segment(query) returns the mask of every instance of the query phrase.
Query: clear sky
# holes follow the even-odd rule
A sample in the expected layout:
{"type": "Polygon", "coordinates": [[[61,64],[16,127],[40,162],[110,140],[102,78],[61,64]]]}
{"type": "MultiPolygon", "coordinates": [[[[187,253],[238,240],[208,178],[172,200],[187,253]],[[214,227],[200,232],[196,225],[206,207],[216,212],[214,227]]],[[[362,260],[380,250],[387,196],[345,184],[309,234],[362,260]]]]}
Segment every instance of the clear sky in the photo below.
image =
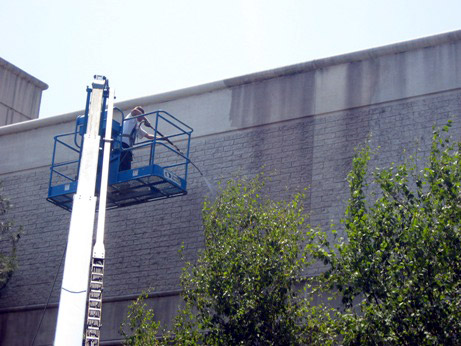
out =
{"type": "Polygon", "coordinates": [[[0,56],[6,60],[48,84],[50,88],[43,93],[40,117],[47,117],[84,109],[87,88],[95,74],[106,75],[119,101],[145,96],[326,57],[461,29],[461,0],[230,0],[80,0],[76,1],[56,0],[0,0],[0,56]]]}

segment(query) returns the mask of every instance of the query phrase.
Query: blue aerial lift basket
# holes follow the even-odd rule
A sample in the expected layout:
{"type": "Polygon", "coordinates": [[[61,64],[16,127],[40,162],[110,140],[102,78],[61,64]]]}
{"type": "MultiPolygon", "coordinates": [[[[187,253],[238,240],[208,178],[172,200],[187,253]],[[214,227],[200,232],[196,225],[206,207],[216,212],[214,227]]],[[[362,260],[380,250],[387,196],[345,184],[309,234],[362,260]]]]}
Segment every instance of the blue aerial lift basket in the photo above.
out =
{"type": "MultiPolygon", "coordinates": [[[[161,199],[179,196],[187,194],[187,181],[191,133],[194,130],[167,112],[159,110],[141,115],[153,126],[150,132],[155,135],[155,139],[142,141],[129,148],[122,148],[122,133],[123,125],[127,120],[121,110],[114,108],[121,113],[121,122],[113,120],[112,131],[112,146],[109,169],[107,204],[107,209],[123,207],[161,199]],[[131,169],[119,171],[121,156],[128,151],[132,152],[133,158],[131,169]]],[[[59,135],[54,137],[54,145],[47,200],[60,207],[70,211],[73,203],[73,197],[77,190],[81,155],[88,116],[88,105],[91,89],[89,89],[85,115],[77,118],[74,132],[59,135]]],[[[99,159],[97,195],[99,191],[102,157],[102,149],[99,159]]],[[[101,137],[105,130],[105,112],[103,112],[100,131],[101,137]]]]}

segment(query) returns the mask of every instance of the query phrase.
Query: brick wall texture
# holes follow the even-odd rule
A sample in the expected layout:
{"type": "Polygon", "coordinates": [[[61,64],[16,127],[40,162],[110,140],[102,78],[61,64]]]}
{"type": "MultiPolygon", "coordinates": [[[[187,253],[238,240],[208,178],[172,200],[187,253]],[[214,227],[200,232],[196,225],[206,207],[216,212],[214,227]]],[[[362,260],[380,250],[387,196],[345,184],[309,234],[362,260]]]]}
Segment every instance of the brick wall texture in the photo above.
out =
{"type": "MultiPolygon", "coordinates": [[[[386,166],[391,162],[401,160],[403,150],[412,151],[419,146],[424,150],[428,150],[433,124],[444,125],[449,118],[454,120],[453,135],[458,138],[460,133],[461,91],[450,91],[421,97],[313,116],[192,139],[191,158],[213,185],[232,176],[252,176],[263,170],[273,175],[268,187],[269,193],[276,198],[287,198],[293,193],[309,186],[307,208],[311,215],[311,224],[327,228],[331,222],[338,224],[344,210],[348,194],[346,176],[351,167],[354,148],[364,143],[370,134],[372,146],[381,146],[379,156],[373,160],[372,166],[386,166]]],[[[202,203],[209,191],[206,183],[195,169],[191,167],[188,185],[188,195],[110,211],[107,215],[106,244],[105,298],[136,294],[151,287],[158,291],[170,291],[179,289],[179,278],[183,264],[177,251],[184,243],[186,259],[194,259],[203,245],[201,218],[202,203]]],[[[24,228],[18,250],[19,266],[8,285],[0,294],[0,308],[41,304],[45,304],[57,271],[58,277],[50,301],[57,304],[62,276],[62,265],[58,272],[67,239],[70,213],[46,202],[49,168],[44,168],[0,176],[3,183],[0,193],[9,198],[14,205],[8,215],[24,228]]],[[[322,268],[312,268],[312,275],[322,268]]]]}

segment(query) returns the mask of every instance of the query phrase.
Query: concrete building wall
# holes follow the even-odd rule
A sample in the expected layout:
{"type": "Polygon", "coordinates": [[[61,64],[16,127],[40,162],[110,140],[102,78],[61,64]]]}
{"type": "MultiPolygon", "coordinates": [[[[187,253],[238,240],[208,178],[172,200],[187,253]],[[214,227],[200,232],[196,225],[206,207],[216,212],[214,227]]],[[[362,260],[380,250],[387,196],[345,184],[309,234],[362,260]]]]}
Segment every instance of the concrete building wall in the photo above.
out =
{"type": "MultiPolygon", "coordinates": [[[[286,198],[303,187],[310,186],[307,202],[312,224],[327,228],[331,221],[338,223],[344,210],[347,193],[346,174],[350,170],[354,149],[372,135],[372,144],[381,146],[380,155],[372,164],[381,166],[400,159],[404,148],[411,150],[416,148],[416,140],[423,149],[430,143],[432,127],[435,123],[443,124],[450,118],[454,120],[456,137],[461,126],[461,31],[311,62],[154,96],[132,100],[117,105],[124,110],[140,103],[146,110],[165,109],[195,129],[191,147],[191,158],[213,184],[235,175],[253,175],[263,170],[274,175],[267,189],[276,198],[286,198]]],[[[56,274],[57,282],[51,294],[50,305],[39,333],[37,344],[52,344],[62,269],[58,269],[66,243],[70,214],[45,201],[47,191],[53,135],[73,131],[75,117],[82,111],[47,119],[30,121],[0,128],[0,180],[4,182],[1,192],[15,203],[10,215],[24,228],[18,251],[19,266],[6,288],[0,292],[0,344],[26,344],[32,339],[56,274]]],[[[194,259],[203,244],[201,220],[201,205],[208,192],[206,182],[191,168],[187,196],[109,211],[107,216],[105,281],[102,336],[105,344],[116,344],[120,338],[117,331],[131,300],[144,290],[152,287],[155,293],[151,299],[161,319],[168,322],[179,302],[179,277],[183,264],[177,252],[183,242],[187,259],[194,259]]],[[[315,275],[323,268],[312,268],[310,274],[315,275]]]]}
{"type": "Polygon", "coordinates": [[[39,114],[42,91],[46,90],[49,86],[36,78],[28,74],[5,60],[0,58],[0,126],[12,124],[38,118],[39,114]]]}

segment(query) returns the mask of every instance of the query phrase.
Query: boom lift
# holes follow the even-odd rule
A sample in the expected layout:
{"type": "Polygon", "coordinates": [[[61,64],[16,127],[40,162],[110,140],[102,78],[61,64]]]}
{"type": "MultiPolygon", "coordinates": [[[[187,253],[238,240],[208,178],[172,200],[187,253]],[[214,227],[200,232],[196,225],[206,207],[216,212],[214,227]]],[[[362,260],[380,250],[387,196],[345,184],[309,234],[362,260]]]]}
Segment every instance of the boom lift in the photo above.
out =
{"type": "Polygon", "coordinates": [[[187,176],[188,172],[191,128],[167,112],[159,111],[144,114],[148,124],[153,129],[154,139],[141,142],[129,148],[122,148],[122,128],[126,120],[122,111],[114,107],[114,92],[110,90],[108,80],[102,76],[95,76],[92,87],[87,89],[87,97],[85,115],[77,118],[74,132],[56,136],[54,146],[47,200],[60,207],[72,212],[71,217],[55,337],[55,345],[82,345],[82,335],[85,335],[85,345],[99,345],[102,311],[102,297],[105,255],[104,240],[105,214],[106,209],[112,209],[187,194],[187,176]],[[133,165],[129,170],[119,171],[121,156],[126,151],[137,153],[133,165]],[[95,244],[92,248],[94,222],[97,209],[98,217],[95,244]],[[121,112],[121,122],[113,120],[113,109],[121,112]],[[99,196],[99,205],[95,204],[99,196]]]}

